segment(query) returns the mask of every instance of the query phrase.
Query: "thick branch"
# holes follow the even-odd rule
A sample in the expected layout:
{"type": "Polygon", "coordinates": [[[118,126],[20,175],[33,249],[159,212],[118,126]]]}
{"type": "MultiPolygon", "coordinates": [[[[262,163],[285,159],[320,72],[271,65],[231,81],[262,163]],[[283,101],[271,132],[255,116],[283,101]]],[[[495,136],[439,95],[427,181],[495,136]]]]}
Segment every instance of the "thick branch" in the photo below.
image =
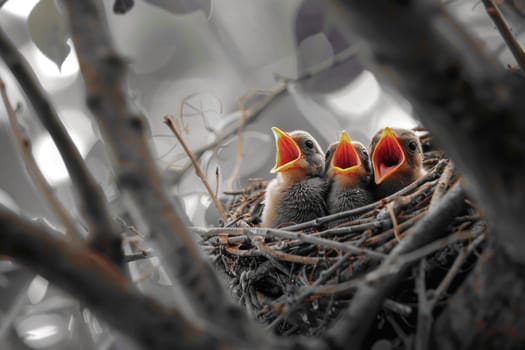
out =
{"type": "Polygon", "coordinates": [[[105,140],[113,154],[113,164],[119,188],[131,196],[134,206],[130,212],[138,212],[147,223],[157,247],[160,251],[166,267],[170,273],[174,270],[193,307],[200,316],[208,319],[242,339],[250,339],[254,347],[263,344],[262,333],[256,329],[241,309],[233,304],[212,267],[207,263],[192,236],[186,227],[187,219],[174,202],[162,181],[148,145],[145,133],[147,125],[143,116],[133,114],[128,106],[123,88],[126,66],[114,50],[110,42],[110,37],[96,2],[92,0],[79,1],[69,0],[64,2],[69,12],[72,35],[88,95],[87,103],[98,123],[105,140]]]}
{"type": "MultiPolygon", "coordinates": [[[[388,275],[383,278],[362,283],[357,290],[353,298],[349,309],[343,313],[342,317],[328,333],[332,340],[342,348],[347,344],[352,344],[357,349],[362,348],[365,337],[383,302],[394,289],[406,276],[411,264],[405,264],[397,273],[388,275]]],[[[383,262],[377,271],[384,269],[390,269],[390,265],[401,255],[415,250],[445,235],[449,225],[465,206],[464,200],[466,195],[460,185],[456,184],[441,200],[434,208],[413,227],[412,232],[403,239],[383,262]]]]}
{"type": "Polygon", "coordinates": [[[521,78],[507,72],[497,63],[488,59],[480,49],[478,42],[470,36],[448,15],[439,1],[391,1],[387,0],[351,1],[336,1],[343,16],[342,25],[349,35],[356,34],[367,40],[368,47],[378,63],[373,69],[380,77],[387,78],[414,104],[415,109],[425,126],[429,128],[466,179],[467,189],[486,212],[487,217],[497,229],[498,241],[514,261],[525,263],[525,236],[521,230],[525,225],[525,217],[522,213],[525,206],[525,188],[522,175],[525,171],[525,118],[525,101],[522,96],[525,89],[525,83],[521,78]]]}
{"type": "Polygon", "coordinates": [[[149,298],[138,293],[113,265],[88,247],[70,244],[63,240],[52,237],[52,233],[37,225],[4,210],[0,212],[0,254],[8,255],[79,299],[83,304],[99,315],[116,329],[124,333],[142,345],[146,349],[218,349],[227,347],[216,338],[193,326],[176,309],[168,309],[149,298]]]}
{"type": "Polygon", "coordinates": [[[16,78],[27,98],[33,106],[35,111],[41,122],[50,134],[58,149],[74,184],[75,188],[81,199],[80,206],[88,224],[93,246],[111,258],[119,266],[123,260],[120,235],[110,215],[104,195],[100,187],[89,172],[79,152],[53,107],[49,102],[45,93],[26,60],[10,41],[4,32],[0,28],[0,53],[6,64],[16,78]]]}

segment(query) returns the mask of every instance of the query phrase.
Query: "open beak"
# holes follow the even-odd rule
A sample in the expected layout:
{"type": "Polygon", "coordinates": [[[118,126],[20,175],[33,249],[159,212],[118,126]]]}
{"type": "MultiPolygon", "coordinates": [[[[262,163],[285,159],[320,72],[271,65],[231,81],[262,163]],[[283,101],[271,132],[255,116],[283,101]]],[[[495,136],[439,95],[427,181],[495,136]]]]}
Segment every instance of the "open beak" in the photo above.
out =
{"type": "Polygon", "coordinates": [[[383,131],[377,144],[372,153],[372,161],[374,173],[374,179],[376,184],[380,184],[399,169],[405,161],[405,155],[401,146],[396,136],[390,128],[386,127],[383,131]]]}
{"type": "Polygon", "coordinates": [[[346,131],[342,131],[341,135],[333,156],[331,165],[333,170],[335,174],[349,174],[355,172],[361,165],[361,160],[355,149],[352,144],[349,136],[346,131]]]}
{"type": "Polygon", "coordinates": [[[294,167],[298,161],[302,158],[302,153],[299,147],[295,141],[290,135],[276,127],[271,127],[275,137],[276,151],[275,167],[269,172],[273,173],[282,172],[290,169],[294,167]]]}

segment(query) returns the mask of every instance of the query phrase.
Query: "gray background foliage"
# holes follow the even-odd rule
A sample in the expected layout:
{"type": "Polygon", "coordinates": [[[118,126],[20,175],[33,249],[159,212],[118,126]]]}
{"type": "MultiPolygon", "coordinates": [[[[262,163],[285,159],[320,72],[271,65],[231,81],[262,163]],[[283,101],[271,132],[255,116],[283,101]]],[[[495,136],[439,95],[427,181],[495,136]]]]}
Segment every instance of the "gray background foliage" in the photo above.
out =
{"type": "MultiPolygon", "coordinates": [[[[215,212],[199,179],[190,170],[181,177],[180,170],[188,163],[184,153],[161,120],[165,113],[180,117],[187,131],[183,137],[193,150],[213,141],[218,134],[239,124],[239,100],[248,94],[255,101],[280,83],[277,78],[306,78],[288,85],[288,91],[272,103],[242,134],[244,156],[238,177],[229,183],[238,154],[236,137],[219,148],[204,154],[200,162],[214,187],[216,167],[220,170],[219,191],[241,187],[252,177],[269,178],[274,156],[271,126],[277,126],[284,130],[303,129],[312,133],[324,148],[336,139],[341,129],[347,129],[352,138],[367,144],[375,131],[385,125],[410,127],[416,124],[410,105],[402,98],[381,87],[372,74],[364,70],[356,58],[342,59],[359,50],[359,42],[347,42],[331,22],[322,1],[308,0],[213,0],[135,1],[135,6],[125,15],[113,13],[113,1],[104,1],[108,23],[117,48],[129,63],[128,92],[136,108],[146,116],[150,125],[152,146],[158,157],[158,163],[173,186],[173,191],[182,198],[188,215],[198,226],[215,221],[215,212]],[[181,109],[183,98],[187,102],[181,109]]],[[[93,173],[99,181],[112,205],[118,209],[118,195],[113,183],[104,146],[84,104],[84,90],[60,2],[53,0],[10,0],[0,12],[0,24],[30,62],[93,173]]],[[[86,310],[81,308],[71,299],[49,286],[42,278],[20,270],[9,262],[0,264],[0,349],[53,349],[130,348],[125,340],[110,332],[86,310]],[[15,328],[2,327],[7,317],[15,318],[15,328]]],[[[0,174],[0,203],[33,218],[53,224],[57,224],[27,176],[10,133],[4,108],[0,106],[0,149],[2,162],[0,174]]],[[[6,83],[11,100],[18,105],[20,122],[33,141],[34,154],[60,199],[79,220],[69,179],[49,137],[38,122],[10,74],[0,61],[0,76],[6,83]]],[[[483,40],[486,49],[504,64],[515,64],[479,1],[446,1],[446,7],[483,40]]],[[[140,283],[140,287],[170,303],[171,285],[154,258],[134,265],[137,277],[149,269],[153,271],[140,283]]],[[[522,14],[507,7],[505,14],[519,37],[523,28],[518,24],[522,14]]]]}

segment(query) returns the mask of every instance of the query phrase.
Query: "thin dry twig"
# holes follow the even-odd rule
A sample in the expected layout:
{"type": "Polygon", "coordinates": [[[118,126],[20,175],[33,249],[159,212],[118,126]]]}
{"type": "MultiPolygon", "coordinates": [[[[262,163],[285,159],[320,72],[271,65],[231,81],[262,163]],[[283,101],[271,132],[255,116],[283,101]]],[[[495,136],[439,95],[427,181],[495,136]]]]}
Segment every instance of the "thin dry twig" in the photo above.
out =
{"type": "Polygon", "coordinates": [[[28,172],[34,183],[51,207],[56,216],[64,226],[66,234],[71,238],[83,239],[82,235],[73,222],[71,218],[56,196],[54,195],[53,190],[45,178],[37,164],[31,151],[31,141],[26,135],[18,123],[15,110],[13,108],[8,97],[4,81],[0,78],[0,91],[4,105],[6,109],[10,126],[15,140],[18,146],[28,172]]]}
{"type": "Polygon", "coordinates": [[[263,238],[259,236],[255,236],[253,240],[254,245],[258,248],[260,252],[272,258],[276,258],[277,260],[303,264],[317,264],[324,259],[323,258],[317,257],[311,257],[294,255],[280,251],[269,248],[267,244],[265,243],[263,238]]]}
{"type": "Polygon", "coordinates": [[[497,7],[493,0],[481,0],[484,5],[487,13],[494,23],[518,64],[522,72],[525,73],[525,53],[521,46],[512,33],[501,13],[497,7]]]}
{"type": "Polygon", "coordinates": [[[245,103],[248,97],[242,97],[239,102],[239,107],[241,114],[239,125],[237,129],[237,137],[236,135],[237,143],[237,155],[235,164],[231,175],[228,180],[228,188],[233,191],[233,184],[235,180],[238,176],[244,155],[243,150],[242,130],[244,129],[248,115],[248,111],[245,107],[245,103]]]}
{"type": "Polygon", "coordinates": [[[448,270],[446,275],[432,294],[432,298],[430,302],[432,309],[446,291],[459,271],[459,270],[468,256],[484,241],[486,237],[485,232],[472,241],[467,248],[461,251],[454,262],[452,266],[448,270]]]}
{"type": "Polygon", "coordinates": [[[219,167],[216,167],[215,172],[215,177],[216,185],[214,195],[215,193],[215,197],[218,197],[219,185],[220,176],[219,175],[219,167]]]}
{"type": "Polygon", "coordinates": [[[219,199],[215,194],[198,163],[198,162],[177,129],[171,117],[167,115],[163,117],[164,122],[173,133],[183,148],[187,155],[190,159],[197,175],[201,180],[205,187],[217,210],[220,216],[223,223],[226,223],[227,218],[226,213],[219,199]]]}
{"type": "Polygon", "coordinates": [[[394,202],[391,202],[386,205],[386,210],[387,208],[390,217],[392,221],[394,235],[398,242],[400,241],[400,238],[399,227],[396,214],[393,207],[394,206],[394,202]]]}
{"type": "Polygon", "coordinates": [[[440,199],[446,192],[451,183],[450,183],[454,175],[454,168],[452,163],[449,161],[443,170],[435,189],[430,203],[429,210],[431,210],[438,203],[440,199]]]}
{"type": "Polygon", "coordinates": [[[385,255],[369,249],[357,247],[347,243],[343,243],[303,233],[291,232],[285,230],[268,228],[259,228],[251,227],[243,228],[239,227],[209,228],[205,228],[193,227],[192,229],[195,233],[208,235],[214,233],[218,234],[222,233],[245,234],[251,237],[255,236],[274,237],[297,240],[301,242],[315,244],[323,247],[337,249],[355,254],[360,254],[367,255],[372,258],[382,260],[385,256],[385,255]]]}
{"type": "Polygon", "coordinates": [[[390,264],[383,269],[379,269],[375,272],[383,276],[389,274],[395,273],[400,270],[403,266],[419,260],[447,246],[456,242],[468,240],[475,238],[470,230],[463,232],[456,232],[446,237],[434,241],[418,249],[408,253],[402,254],[392,259],[390,264]]]}

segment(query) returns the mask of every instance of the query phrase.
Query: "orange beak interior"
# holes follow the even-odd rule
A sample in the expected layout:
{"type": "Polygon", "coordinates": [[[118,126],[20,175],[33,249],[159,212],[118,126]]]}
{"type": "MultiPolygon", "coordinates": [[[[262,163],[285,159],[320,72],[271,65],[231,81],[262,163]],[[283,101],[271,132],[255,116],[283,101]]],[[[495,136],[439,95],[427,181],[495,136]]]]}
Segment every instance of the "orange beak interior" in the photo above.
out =
{"type": "Polygon", "coordinates": [[[401,146],[397,138],[391,129],[387,127],[383,131],[381,136],[377,144],[372,153],[372,161],[374,172],[374,179],[376,184],[380,184],[386,179],[398,170],[405,161],[405,155],[401,146]]]}
{"type": "Polygon", "coordinates": [[[335,174],[348,174],[356,171],[361,165],[361,160],[355,149],[352,144],[350,139],[346,131],[343,131],[341,135],[337,146],[334,153],[332,160],[332,168],[335,174]]]}
{"type": "Polygon", "coordinates": [[[299,147],[295,141],[290,135],[276,127],[271,127],[275,137],[276,153],[275,166],[271,169],[271,173],[283,172],[292,168],[295,167],[296,163],[302,158],[302,153],[299,147]]]}

